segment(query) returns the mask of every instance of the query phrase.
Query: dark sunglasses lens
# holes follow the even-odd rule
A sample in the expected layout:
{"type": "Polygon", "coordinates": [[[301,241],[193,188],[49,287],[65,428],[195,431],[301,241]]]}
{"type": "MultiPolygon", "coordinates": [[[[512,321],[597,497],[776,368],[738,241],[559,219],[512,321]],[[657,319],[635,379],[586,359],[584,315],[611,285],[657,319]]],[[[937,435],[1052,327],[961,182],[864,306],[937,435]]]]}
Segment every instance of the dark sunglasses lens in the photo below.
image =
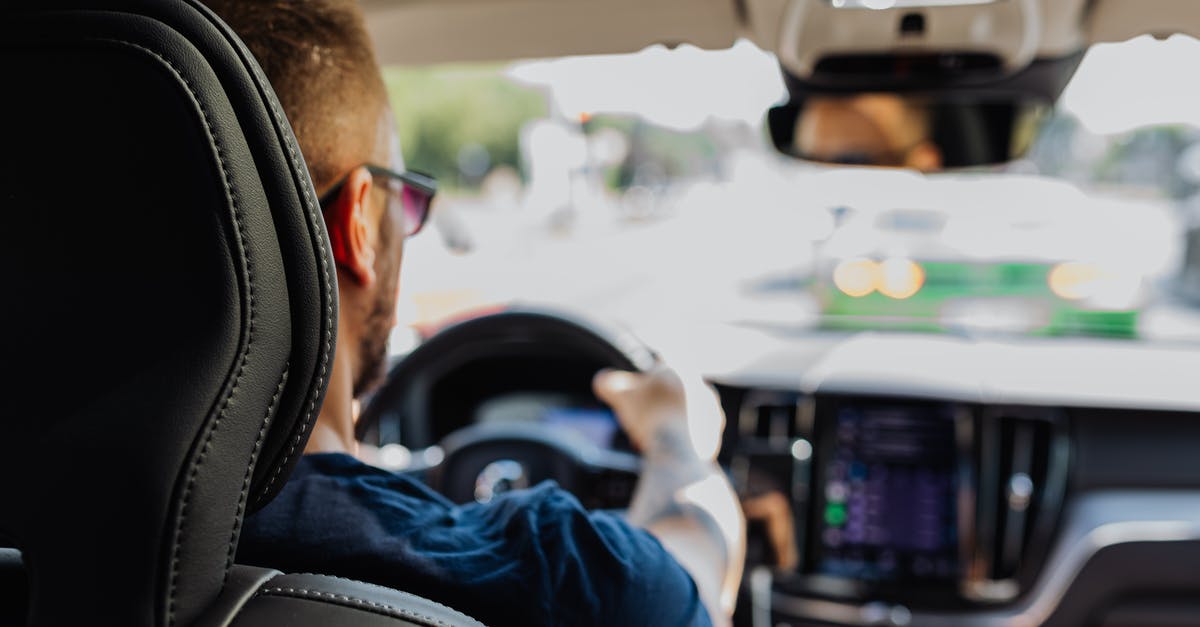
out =
{"type": "Polygon", "coordinates": [[[421,230],[428,216],[432,197],[428,192],[410,185],[402,185],[402,201],[404,212],[406,236],[412,236],[421,230]]]}

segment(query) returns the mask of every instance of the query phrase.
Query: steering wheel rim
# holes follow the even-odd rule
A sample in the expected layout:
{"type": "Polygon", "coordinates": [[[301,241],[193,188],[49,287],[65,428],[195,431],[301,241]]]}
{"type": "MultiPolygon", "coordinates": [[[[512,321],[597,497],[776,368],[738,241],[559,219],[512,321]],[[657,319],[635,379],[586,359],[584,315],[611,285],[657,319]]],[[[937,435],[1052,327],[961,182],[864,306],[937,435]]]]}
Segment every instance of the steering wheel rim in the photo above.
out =
{"type": "MultiPolygon", "coordinates": [[[[554,346],[556,352],[584,357],[602,367],[642,372],[654,365],[657,355],[627,331],[562,311],[544,308],[514,308],[467,319],[443,328],[393,366],[384,384],[371,396],[355,428],[360,441],[384,444],[380,429],[382,420],[405,421],[417,427],[423,399],[405,398],[426,384],[482,356],[513,354],[536,347],[554,346]]],[[[639,462],[636,455],[613,451],[548,430],[522,425],[492,425],[468,424],[436,442],[443,449],[444,459],[427,474],[431,487],[456,500],[466,501],[470,491],[465,474],[476,473],[482,482],[489,471],[503,478],[516,471],[510,465],[501,470],[480,460],[491,446],[496,462],[514,462],[531,472],[528,483],[549,478],[583,498],[581,490],[597,481],[606,481],[604,491],[618,494],[633,486],[639,462]],[[534,449],[555,460],[555,473],[537,472],[547,466],[538,462],[534,449]],[[524,451],[521,463],[508,458],[513,450],[524,451]]]]}

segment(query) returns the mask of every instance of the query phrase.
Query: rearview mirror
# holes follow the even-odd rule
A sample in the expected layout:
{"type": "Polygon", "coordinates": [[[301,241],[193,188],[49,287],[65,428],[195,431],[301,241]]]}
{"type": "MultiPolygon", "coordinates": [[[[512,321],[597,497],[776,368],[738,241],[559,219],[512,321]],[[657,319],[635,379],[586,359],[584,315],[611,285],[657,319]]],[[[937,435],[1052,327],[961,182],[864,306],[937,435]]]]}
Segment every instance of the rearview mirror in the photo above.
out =
{"type": "Polygon", "coordinates": [[[768,125],[773,143],[781,153],[804,160],[831,164],[912,168],[923,172],[1003,163],[1021,157],[1030,146],[1049,107],[1044,101],[1001,98],[965,97],[961,93],[952,99],[945,96],[885,92],[855,92],[844,94],[811,94],[793,99],[768,111],[768,125]]]}

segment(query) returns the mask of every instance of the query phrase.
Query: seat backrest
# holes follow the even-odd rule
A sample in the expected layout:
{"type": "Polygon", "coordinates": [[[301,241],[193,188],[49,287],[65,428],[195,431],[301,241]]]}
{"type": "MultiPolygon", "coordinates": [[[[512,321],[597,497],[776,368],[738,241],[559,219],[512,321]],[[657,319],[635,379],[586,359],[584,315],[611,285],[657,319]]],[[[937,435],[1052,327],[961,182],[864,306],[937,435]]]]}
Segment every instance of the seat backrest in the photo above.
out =
{"type": "Polygon", "coordinates": [[[248,51],[224,24],[195,0],[31,0],[0,3],[0,74],[8,85],[0,102],[0,266],[5,269],[0,409],[0,547],[7,547],[6,572],[24,568],[29,624],[188,625],[229,619],[249,597],[279,597],[268,584],[275,572],[248,577],[232,563],[243,516],[270,500],[291,472],[322,401],[334,348],[337,310],[335,276],[324,227],[301,154],[269,85],[248,51]],[[236,601],[221,619],[213,619],[213,606],[229,602],[236,601]]]}

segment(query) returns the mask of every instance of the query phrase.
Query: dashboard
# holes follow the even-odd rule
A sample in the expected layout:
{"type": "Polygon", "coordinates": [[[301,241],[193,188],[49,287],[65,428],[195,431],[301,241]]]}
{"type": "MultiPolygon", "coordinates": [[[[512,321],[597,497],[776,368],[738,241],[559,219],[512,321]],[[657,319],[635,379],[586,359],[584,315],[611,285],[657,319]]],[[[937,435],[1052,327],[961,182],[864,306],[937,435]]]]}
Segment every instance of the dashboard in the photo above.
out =
{"type": "Polygon", "coordinates": [[[415,448],[435,445],[454,431],[475,423],[525,422],[530,423],[556,422],[561,426],[585,421],[589,415],[594,419],[605,409],[593,398],[590,388],[591,376],[599,366],[588,360],[553,354],[525,354],[478,355],[447,367],[444,372],[424,373],[414,387],[418,394],[408,395],[409,411],[404,411],[402,422],[384,422],[385,428],[392,427],[394,431],[383,436],[415,448]],[[438,416],[435,421],[426,416],[438,416]]]}
{"type": "Polygon", "coordinates": [[[1200,372],[1200,359],[1180,351],[1114,342],[1049,342],[979,342],[966,339],[866,334],[831,342],[822,353],[780,351],[748,368],[713,378],[728,419],[720,459],[745,504],[777,503],[775,510],[748,506],[748,557],[736,624],[774,627],[794,625],[1123,625],[1156,626],[1200,624],[1200,603],[1194,600],[1200,577],[1186,562],[1200,557],[1200,409],[1185,372],[1200,372]],[[799,357],[789,380],[780,381],[780,365],[799,357]]]}
{"type": "Polygon", "coordinates": [[[628,440],[621,431],[615,415],[610,409],[599,406],[591,399],[572,395],[542,392],[523,392],[519,391],[494,396],[479,403],[472,420],[474,424],[496,424],[529,423],[585,441],[590,445],[602,449],[618,449],[632,452],[628,440]]]}
{"type": "MultiPolygon", "coordinates": [[[[773,336],[734,368],[708,373],[727,417],[718,459],[741,498],[748,524],[747,560],[734,624],[743,627],[822,625],[1083,625],[1160,627],[1200,624],[1200,568],[1200,416],[1200,397],[1191,381],[1200,370],[1200,353],[1130,342],[1056,339],[981,340],[957,337],[867,333],[796,338],[773,336]]],[[[368,440],[431,448],[460,430],[519,424],[536,433],[560,432],[588,448],[623,460],[579,483],[586,506],[609,508],[627,505],[636,481],[637,460],[613,417],[590,393],[589,380],[599,363],[538,344],[497,351],[478,349],[421,369],[379,413],[368,440]]],[[[533,469],[543,452],[512,444],[512,458],[533,469]]],[[[488,474],[473,467],[465,475],[462,498],[470,499],[471,481],[488,474]]],[[[437,355],[456,355],[440,346],[437,355]]]]}

